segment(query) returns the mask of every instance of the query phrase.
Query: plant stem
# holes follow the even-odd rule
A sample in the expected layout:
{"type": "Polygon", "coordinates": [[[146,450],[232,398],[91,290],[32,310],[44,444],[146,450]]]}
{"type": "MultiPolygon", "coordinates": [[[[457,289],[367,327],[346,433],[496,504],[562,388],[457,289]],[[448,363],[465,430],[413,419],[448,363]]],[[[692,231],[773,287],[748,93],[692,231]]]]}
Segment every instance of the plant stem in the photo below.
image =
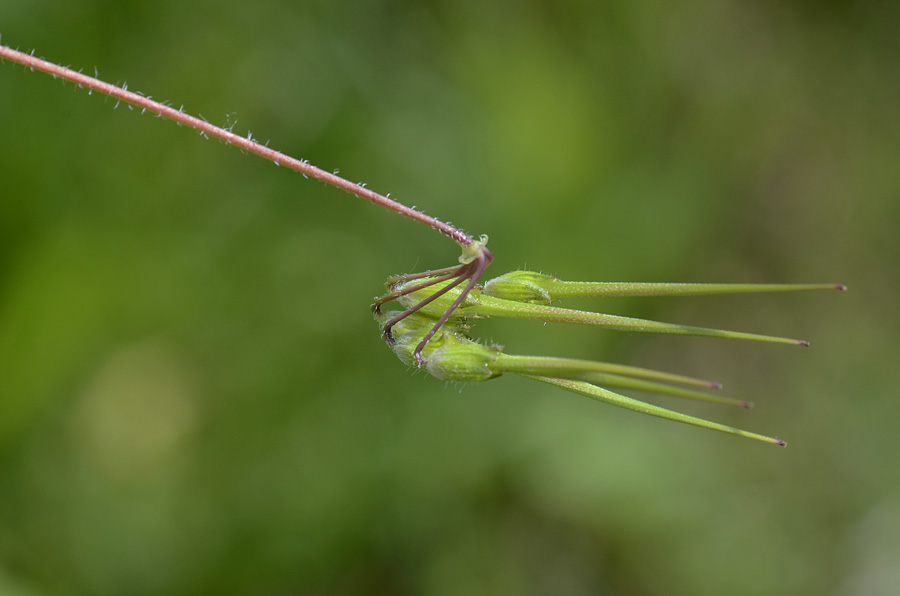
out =
{"type": "Polygon", "coordinates": [[[137,93],[102,81],[98,79],[0,44],[0,58],[15,62],[33,70],[38,70],[78,85],[95,91],[166,118],[193,129],[204,135],[215,137],[223,142],[305,175],[311,177],[430,227],[441,233],[465,247],[471,246],[475,241],[472,237],[455,227],[350,181],[258,143],[249,136],[245,138],[201,119],[137,93]]]}

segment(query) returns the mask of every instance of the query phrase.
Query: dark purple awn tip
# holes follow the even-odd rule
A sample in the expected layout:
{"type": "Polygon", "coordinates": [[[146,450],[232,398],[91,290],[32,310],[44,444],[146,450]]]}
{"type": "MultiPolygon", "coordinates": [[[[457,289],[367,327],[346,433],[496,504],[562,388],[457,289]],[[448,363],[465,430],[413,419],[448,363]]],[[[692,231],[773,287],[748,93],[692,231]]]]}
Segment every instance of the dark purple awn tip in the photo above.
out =
{"type": "Polygon", "coordinates": [[[751,409],[754,407],[754,403],[750,401],[742,401],[740,406],[746,409],[751,409]]]}
{"type": "Polygon", "coordinates": [[[805,340],[797,340],[797,345],[804,347],[808,347],[810,346],[810,342],[805,340]]]}
{"type": "Polygon", "coordinates": [[[847,290],[847,286],[843,284],[836,284],[835,287],[835,289],[842,291],[846,291],[847,290]]]}
{"type": "Polygon", "coordinates": [[[722,383],[716,382],[709,382],[708,385],[711,389],[715,389],[717,390],[722,388],[722,383]]]}
{"type": "Polygon", "coordinates": [[[786,447],[786,441],[778,439],[776,439],[776,444],[779,446],[786,447]]]}

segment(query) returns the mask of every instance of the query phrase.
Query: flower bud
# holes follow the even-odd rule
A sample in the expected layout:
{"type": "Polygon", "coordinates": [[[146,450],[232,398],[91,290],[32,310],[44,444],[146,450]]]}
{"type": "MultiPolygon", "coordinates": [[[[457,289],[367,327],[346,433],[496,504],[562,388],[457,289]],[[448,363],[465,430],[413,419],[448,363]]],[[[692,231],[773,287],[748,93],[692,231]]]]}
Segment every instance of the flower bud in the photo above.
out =
{"type": "Polygon", "coordinates": [[[518,302],[541,304],[550,304],[552,300],[548,289],[549,283],[555,281],[554,277],[530,271],[521,270],[510,272],[490,280],[484,285],[483,294],[490,296],[518,302]]]}
{"type": "Polygon", "coordinates": [[[444,344],[426,357],[428,372],[439,379],[451,381],[483,381],[500,375],[502,373],[493,371],[490,366],[501,353],[497,350],[483,345],[456,334],[444,333],[444,344]]]}
{"type": "MultiPolygon", "coordinates": [[[[408,366],[417,366],[414,356],[414,351],[430,329],[434,326],[436,320],[426,315],[418,313],[414,313],[395,324],[392,330],[395,340],[390,347],[399,360],[408,366]]],[[[433,338],[427,343],[422,352],[422,356],[426,359],[431,352],[443,344],[443,332],[439,329],[433,338]]],[[[392,311],[380,317],[382,323],[396,315],[400,311],[392,311]]]]}
{"type": "MultiPolygon", "coordinates": [[[[425,335],[425,333],[420,333],[410,332],[399,337],[391,347],[392,350],[399,360],[408,366],[416,367],[418,365],[415,360],[414,354],[415,350],[425,335]]],[[[443,344],[443,338],[439,331],[425,346],[422,351],[422,357],[426,359],[430,359],[430,354],[443,344]]]]}

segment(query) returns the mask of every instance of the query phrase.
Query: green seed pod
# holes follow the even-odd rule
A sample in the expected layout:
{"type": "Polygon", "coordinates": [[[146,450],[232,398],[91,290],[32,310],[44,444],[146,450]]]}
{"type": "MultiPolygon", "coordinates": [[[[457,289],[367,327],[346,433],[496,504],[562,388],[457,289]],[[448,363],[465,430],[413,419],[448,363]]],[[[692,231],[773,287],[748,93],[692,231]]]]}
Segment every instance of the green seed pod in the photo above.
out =
{"type": "Polygon", "coordinates": [[[490,296],[518,302],[541,304],[550,304],[552,300],[548,287],[556,278],[535,272],[522,270],[508,273],[488,281],[484,286],[483,294],[490,296]]]}
{"type": "Polygon", "coordinates": [[[492,370],[491,365],[501,353],[496,349],[485,346],[455,333],[445,333],[443,345],[426,356],[428,372],[437,378],[450,381],[483,381],[500,375],[502,372],[492,370]]]}

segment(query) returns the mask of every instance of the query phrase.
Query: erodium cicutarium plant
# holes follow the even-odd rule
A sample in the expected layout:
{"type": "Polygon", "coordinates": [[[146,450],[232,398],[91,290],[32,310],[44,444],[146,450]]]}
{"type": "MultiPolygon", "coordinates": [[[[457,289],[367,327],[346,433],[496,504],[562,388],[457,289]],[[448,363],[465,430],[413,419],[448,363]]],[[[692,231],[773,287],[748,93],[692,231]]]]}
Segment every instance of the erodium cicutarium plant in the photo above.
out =
{"type": "Polygon", "coordinates": [[[145,112],[150,112],[272,162],[318,180],[425,225],[456,242],[462,251],[457,263],[441,269],[389,277],[386,283],[387,292],[371,306],[384,339],[401,361],[445,381],[485,381],[511,372],[627,409],[783,446],[782,440],[699,419],[621,395],[610,388],[657,393],[748,408],[750,403],[717,395],[718,383],[626,365],[564,358],[507,354],[501,345],[486,345],[469,336],[474,321],[492,316],[594,326],[613,330],[748,340],[807,346],[808,341],[659,322],[557,307],[552,302],[573,297],[632,297],[845,289],[842,284],[707,284],[570,282],[532,271],[514,271],[480,283],[493,258],[485,234],[477,239],[451,225],[345,179],[263,145],[250,136],[242,136],[142,94],[120,87],[0,44],[0,59],[17,63],[33,71],[41,71],[91,92],[98,92],[145,112]],[[383,307],[392,302],[401,308],[385,312],[383,307]]]}

